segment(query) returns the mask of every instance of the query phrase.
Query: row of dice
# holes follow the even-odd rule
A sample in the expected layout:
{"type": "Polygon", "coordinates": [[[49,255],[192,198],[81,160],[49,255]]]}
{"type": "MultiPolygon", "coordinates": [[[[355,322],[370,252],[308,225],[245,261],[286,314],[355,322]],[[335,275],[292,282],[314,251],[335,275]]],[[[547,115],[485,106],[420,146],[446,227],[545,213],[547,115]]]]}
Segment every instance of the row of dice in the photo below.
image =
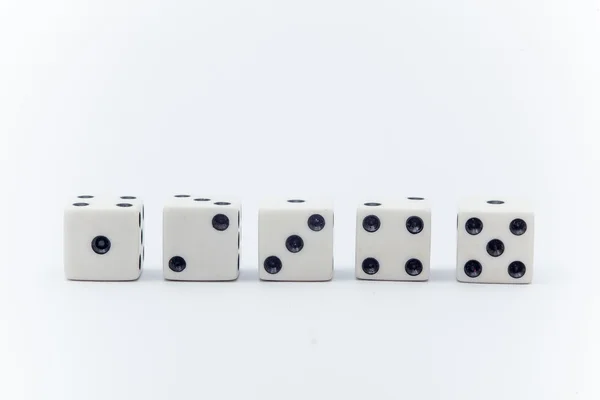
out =
{"type": "MultiPolygon", "coordinates": [[[[65,209],[64,253],[66,278],[76,280],[135,280],[140,276],[145,256],[144,245],[144,204],[134,196],[123,196],[117,199],[104,199],[82,194],[65,209]]],[[[163,275],[167,280],[218,281],[235,280],[239,274],[241,223],[241,203],[229,199],[176,195],[166,203],[163,213],[163,275]]],[[[529,205],[517,200],[489,200],[473,199],[460,204],[457,220],[457,280],[464,282],[497,283],[530,283],[533,271],[533,241],[534,215],[529,205]]],[[[430,274],[431,212],[429,201],[419,197],[368,202],[358,206],[356,226],[356,277],[360,279],[412,281],[427,281],[430,274]]],[[[327,281],[333,278],[333,246],[334,210],[330,203],[300,199],[265,202],[259,209],[258,244],[260,279],[278,281],[327,281]]]]}

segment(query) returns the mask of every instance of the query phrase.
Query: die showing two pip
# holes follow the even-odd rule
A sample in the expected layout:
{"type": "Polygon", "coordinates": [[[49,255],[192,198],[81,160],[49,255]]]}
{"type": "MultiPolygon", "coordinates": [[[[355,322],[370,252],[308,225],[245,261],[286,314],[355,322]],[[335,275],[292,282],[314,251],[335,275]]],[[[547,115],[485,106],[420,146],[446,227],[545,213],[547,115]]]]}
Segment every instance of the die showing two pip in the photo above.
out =
{"type": "Polygon", "coordinates": [[[173,197],[167,201],[163,211],[163,269],[164,277],[169,280],[198,281],[228,281],[237,279],[239,275],[241,224],[241,206],[238,201],[220,197],[202,197],[180,194],[173,197]]]}

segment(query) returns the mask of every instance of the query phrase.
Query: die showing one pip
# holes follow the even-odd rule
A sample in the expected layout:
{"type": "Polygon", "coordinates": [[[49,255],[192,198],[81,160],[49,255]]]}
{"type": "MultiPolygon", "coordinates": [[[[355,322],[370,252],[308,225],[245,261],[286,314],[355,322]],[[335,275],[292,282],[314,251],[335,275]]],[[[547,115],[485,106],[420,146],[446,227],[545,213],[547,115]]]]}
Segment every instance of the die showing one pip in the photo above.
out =
{"type": "Polygon", "coordinates": [[[463,282],[492,283],[531,283],[533,274],[534,226],[534,213],[532,208],[526,201],[513,199],[490,200],[480,199],[469,199],[461,202],[459,206],[457,221],[457,280],[463,282]]]}
{"type": "Polygon", "coordinates": [[[359,205],[357,212],[356,241],[356,260],[355,269],[356,277],[360,279],[380,280],[425,281],[429,279],[430,271],[431,213],[430,203],[422,197],[408,197],[410,198],[376,202],[369,202],[359,205]]]}
{"type": "Polygon", "coordinates": [[[176,195],[169,200],[163,209],[163,273],[166,280],[201,281],[227,281],[237,279],[239,275],[241,206],[238,202],[218,197],[198,197],[187,195],[176,195]]]}
{"type": "Polygon", "coordinates": [[[258,237],[259,245],[259,276],[261,280],[280,281],[327,281],[333,278],[333,236],[334,214],[332,204],[326,202],[297,199],[265,202],[259,209],[258,237]]]}
{"type": "Polygon", "coordinates": [[[141,274],[144,258],[144,210],[143,203],[134,196],[123,196],[119,198],[99,198],[89,195],[81,195],[67,205],[64,214],[64,265],[66,278],[74,280],[117,281],[137,280],[141,274]]]}

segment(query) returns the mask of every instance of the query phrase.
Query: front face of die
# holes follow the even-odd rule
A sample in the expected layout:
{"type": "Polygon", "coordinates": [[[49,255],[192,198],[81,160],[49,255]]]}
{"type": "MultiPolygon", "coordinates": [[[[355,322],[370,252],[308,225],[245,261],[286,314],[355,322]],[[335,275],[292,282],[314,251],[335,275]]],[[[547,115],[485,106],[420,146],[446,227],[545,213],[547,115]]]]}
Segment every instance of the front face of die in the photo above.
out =
{"type": "Polygon", "coordinates": [[[183,195],[178,195],[165,205],[163,216],[163,270],[165,279],[172,280],[183,280],[214,281],[235,280],[239,274],[239,254],[241,209],[239,203],[216,198],[198,197],[183,195]]]}
{"type": "Polygon", "coordinates": [[[492,283],[531,283],[533,274],[534,216],[532,211],[511,207],[510,201],[491,200],[482,206],[478,205],[473,211],[466,207],[459,210],[458,219],[457,266],[457,280],[463,282],[492,283]]]}
{"type": "Polygon", "coordinates": [[[384,202],[369,202],[358,207],[357,214],[356,239],[356,277],[360,279],[383,280],[424,281],[429,279],[430,267],[431,215],[429,203],[421,198],[410,198],[402,201],[384,202]]]}
{"type": "Polygon", "coordinates": [[[262,280],[289,281],[323,281],[332,280],[333,274],[333,206],[314,204],[309,201],[297,200],[281,201],[285,203],[262,207],[259,212],[259,275],[262,280]]]}
{"type": "Polygon", "coordinates": [[[140,277],[143,261],[143,207],[140,201],[131,196],[124,196],[115,200],[105,199],[98,199],[92,196],[82,196],[66,207],[64,217],[64,252],[65,274],[67,279],[109,281],[134,280],[140,277]]]}

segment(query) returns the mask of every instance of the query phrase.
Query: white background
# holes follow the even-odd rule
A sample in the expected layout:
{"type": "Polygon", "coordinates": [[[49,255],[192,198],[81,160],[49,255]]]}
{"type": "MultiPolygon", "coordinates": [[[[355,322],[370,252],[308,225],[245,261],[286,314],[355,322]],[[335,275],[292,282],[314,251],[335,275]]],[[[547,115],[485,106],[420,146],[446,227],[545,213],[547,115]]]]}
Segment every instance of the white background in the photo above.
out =
{"type": "Polygon", "coordinates": [[[600,395],[600,320],[598,242],[598,135],[600,131],[600,2],[596,1],[307,1],[4,1],[0,2],[0,210],[0,399],[180,399],[252,398],[265,399],[349,398],[431,399],[598,399],[600,395]],[[147,204],[147,263],[141,280],[131,283],[66,282],[62,268],[62,208],[69,196],[85,193],[142,196],[147,204]],[[244,200],[242,275],[233,283],[165,283],[161,270],[161,203],[174,192],[235,194],[244,200]],[[535,279],[530,286],[470,285],[454,281],[456,200],[466,195],[531,197],[537,206],[535,279]],[[257,281],[257,201],[270,196],[328,196],[336,199],[336,278],[330,283],[269,283],[257,281]],[[361,200],[393,195],[426,196],[433,201],[432,277],[428,283],[358,282],[353,275],[355,205],[361,200]]]}

